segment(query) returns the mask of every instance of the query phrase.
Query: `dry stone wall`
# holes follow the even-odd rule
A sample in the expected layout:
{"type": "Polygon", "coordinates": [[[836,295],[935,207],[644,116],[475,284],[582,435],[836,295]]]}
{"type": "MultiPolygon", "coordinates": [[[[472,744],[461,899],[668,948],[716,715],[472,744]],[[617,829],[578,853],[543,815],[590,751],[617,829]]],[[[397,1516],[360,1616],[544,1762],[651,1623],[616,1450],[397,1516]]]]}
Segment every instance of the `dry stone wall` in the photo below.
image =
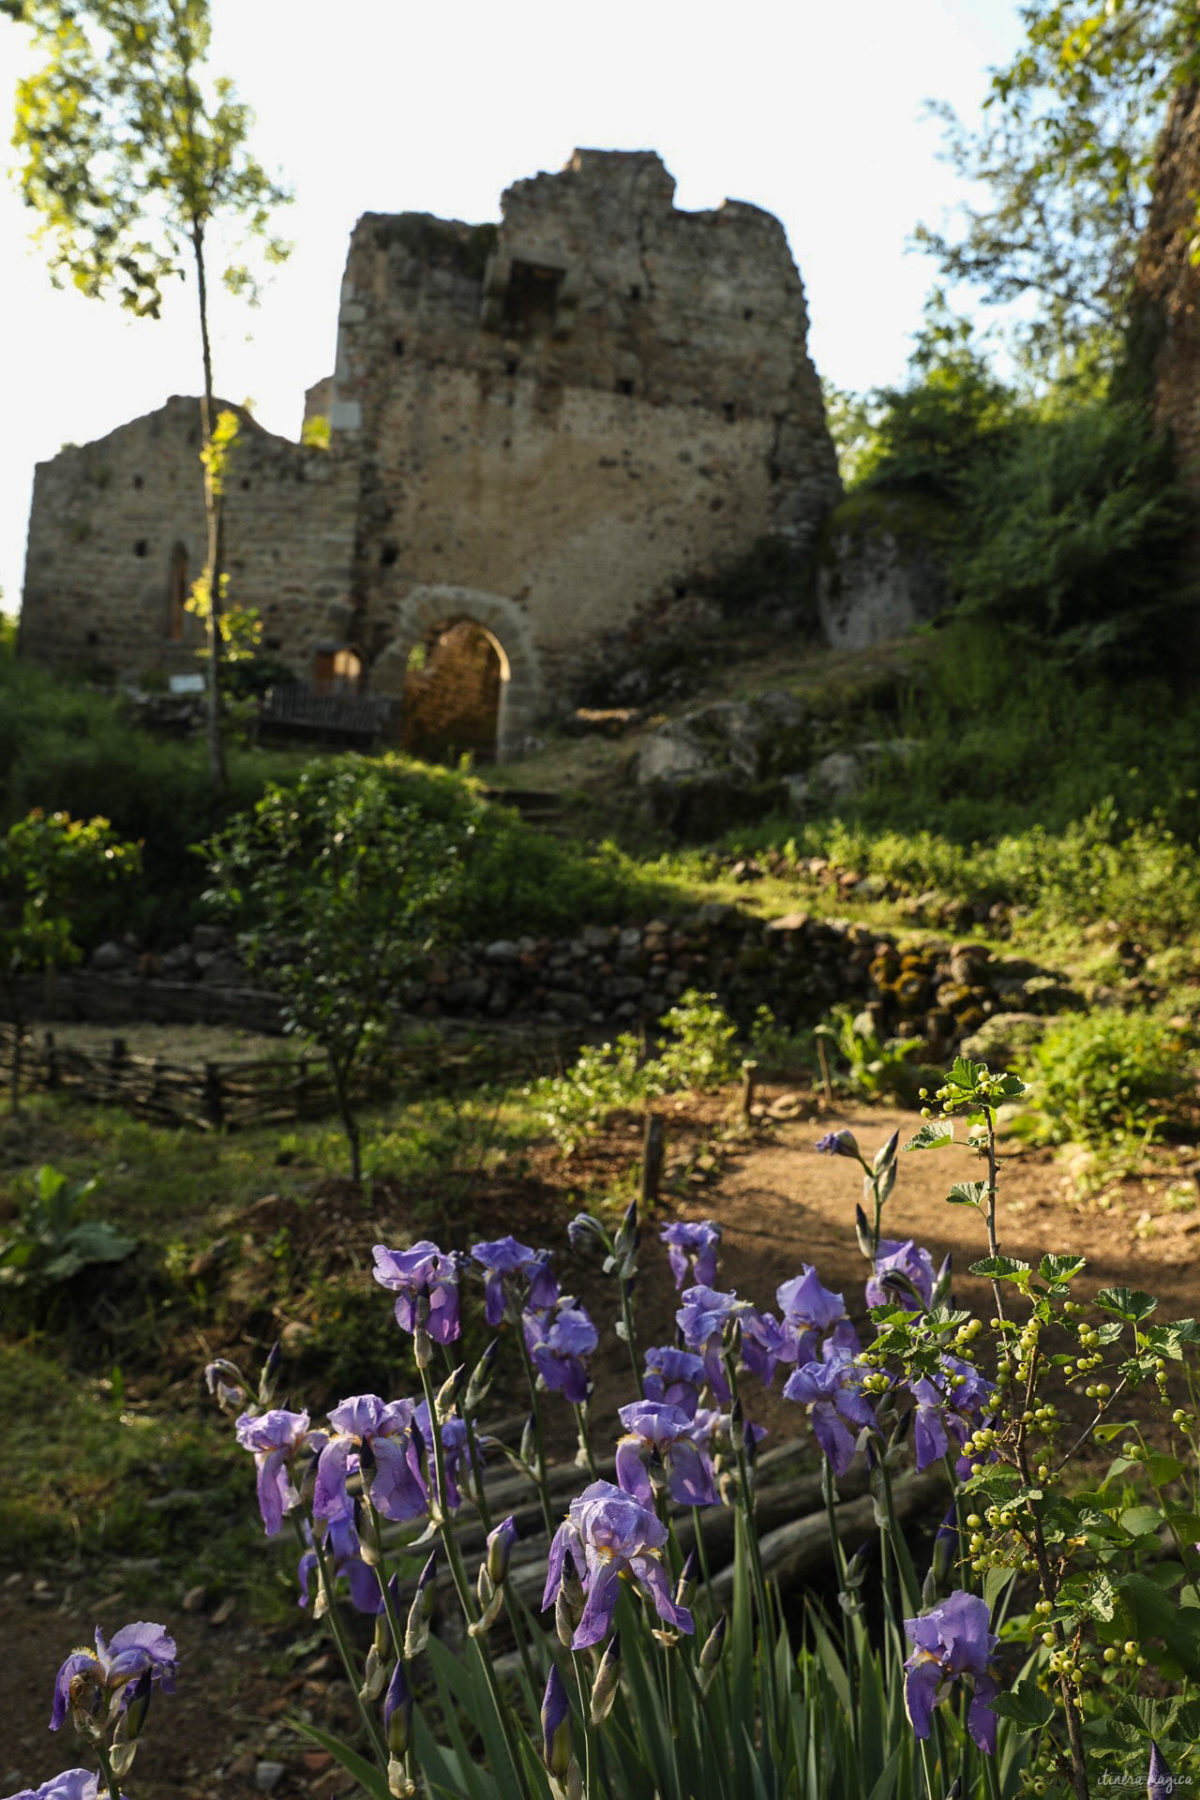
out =
{"type": "MultiPolygon", "coordinates": [[[[796,912],[766,921],[730,904],[708,903],[681,917],[620,925],[585,926],[570,938],[524,936],[468,946],[430,968],[406,995],[406,1010],[426,1019],[505,1022],[586,1035],[654,1023],[689,987],[712,992],[745,1028],[765,1004],[785,1027],[813,1024],[838,1003],[861,1009],[877,1035],[919,1038],[933,1061],[990,1026],[1004,1037],[1005,1021],[1024,1022],[1082,1004],[1060,977],[1021,959],[1000,959],[976,940],[908,942],[855,923],[796,912]]],[[[59,1016],[115,1021],[133,1018],[227,1020],[265,1031],[279,1028],[278,1001],[251,986],[230,939],[221,929],[205,925],[164,955],[142,952],[131,940],[100,945],[85,972],[62,976],[55,991],[59,1016]]],[[[33,1011],[42,1005],[42,983],[29,983],[28,1000],[33,1011]]]]}

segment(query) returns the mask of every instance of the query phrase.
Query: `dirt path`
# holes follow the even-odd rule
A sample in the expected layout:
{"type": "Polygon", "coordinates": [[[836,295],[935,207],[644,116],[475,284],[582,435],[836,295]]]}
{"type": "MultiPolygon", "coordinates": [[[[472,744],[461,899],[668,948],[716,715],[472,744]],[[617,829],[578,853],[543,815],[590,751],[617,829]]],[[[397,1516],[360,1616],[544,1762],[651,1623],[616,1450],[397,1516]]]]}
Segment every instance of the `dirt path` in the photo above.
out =
{"type": "MultiPolygon", "coordinates": [[[[281,1717],[309,1705],[319,1721],[329,1700],[330,1660],[315,1646],[292,1659],[282,1680],[266,1674],[265,1660],[285,1656],[286,1646],[232,1620],[219,1628],[179,1610],[179,1595],[167,1591],[157,1613],[181,1641],[179,1695],[155,1705],[133,1788],[139,1800],[207,1800],[217,1790],[229,1800],[249,1800],[275,1772],[260,1765],[284,1763],[271,1790],[282,1800],[344,1791],[319,1752],[304,1751],[279,1728],[281,1717]]],[[[720,1281],[761,1306],[775,1306],[775,1289],[807,1262],[861,1314],[865,1265],[854,1240],[854,1208],[861,1191],[857,1169],[846,1159],[814,1154],[815,1140],[827,1130],[848,1125],[869,1155],[895,1127],[906,1139],[921,1123],[912,1113],[851,1113],[779,1124],[758,1141],[725,1149],[720,1174],[668,1205],[663,1216],[716,1217],[725,1229],[720,1281]]],[[[1161,1204],[1168,1179],[1129,1189],[1108,1213],[1070,1200],[1060,1166],[1047,1152],[1015,1152],[1004,1168],[1001,1214],[1003,1247],[1034,1261],[1047,1250],[1079,1252],[1090,1259],[1086,1282],[1139,1285],[1160,1296],[1162,1317],[1190,1315],[1200,1307],[1200,1206],[1192,1210],[1177,1180],[1174,1208],[1161,1204]]],[[[46,1730],[54,1671],[71,1648],[88,1641],[97,1622],[110,1632],[126,1620],[128,1610],[98,1583],[68,1585],[49,1568],[17,1572],[0,1590],[1,1792],[38,1782],[83,1756],[65,1731],[57,1741],[46,1730]]],[[[948,1150],[903,1156],[884,1230],[896,1238],[913,1237],[939,1259],[949,1249],[960,1272],[985,1252],[980,1221],[969,1209],[945,1206],[949,1186],[977,1174],[968,1153],[948,1150]]],[[[505,1233],[559,1245],[564,1277],[605,1314],[610,1304],[595,1268],[572,1262],[564,1240],[579,1171],[569,1166],[552,1179],[548,1163],[537,1182],[496,1182],[487,1235],[505,1233]]],[[[647,1242],[639,1291],[640,1334],[647,1343],[670,1339],[675,1297],[663,1257],[647,1242]]],[[[625,1348],[607,1331],[596,1361],[598,1430],[631,1393],[625,1348]]],[[[632,1123],[594,1153],[592,1175],[628,1166],[638,1133],[632,1123]]],[[[990,1310],[990,1291],[964,1273],[955,1281],[958,1299],[990,1310]]],[[[762,1410],[776,1430],[795,1432],[797,1417],[774,1395],[762,1410]]],[[[717,1101],[691,1120],[711,1124],[724,1105],[717,1101]]],[[[296,1639],[311,1636],[311,1621],[297,1614],[296,1639]]]]}

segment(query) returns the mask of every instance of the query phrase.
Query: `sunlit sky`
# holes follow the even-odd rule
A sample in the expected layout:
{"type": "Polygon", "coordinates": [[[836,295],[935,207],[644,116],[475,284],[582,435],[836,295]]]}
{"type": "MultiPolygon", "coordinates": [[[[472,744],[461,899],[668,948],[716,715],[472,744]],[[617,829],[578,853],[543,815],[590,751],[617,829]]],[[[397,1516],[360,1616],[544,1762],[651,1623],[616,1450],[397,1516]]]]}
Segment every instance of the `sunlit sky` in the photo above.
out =
{"type": "MultiPolygon", "coordinates": [[[[296,436],[306,387],[332,369],[338,291],[349,234],[360,212],[418,210],[474,222],[499,218],[499,193],[515,179],[564,165],[574,147],[657,148],[677,181],[676,205],[702,210],[729,196],[758,203],[782,219],[808,293],[811,353],[820,373],[857,391],[900,379],[935,268],[906,244],[917,220],[940,223],[963,193],[938,156],[939,128],[921,115],[926,98],[948,99],[967,120],[978,118],[990,67],[1009,58],[1021,35],[1014,0],[692,0],[609,0],[596,8],[539,0],[458,0],[454,5],[387,0],[213,0],[213,71],[230,75],[256,112],[255,153],[296,192],[278,225],[296,247],[255,310],[221,295],[216,302],[214,360],[218,392],[230,400],[249,400],[268,429],[296,436]]],[[[199,355],[192,288],[174,286],[161,322],[133,319],[117,305],[54,289],[29,231],[36,222],[9,181],[0,190],[7,428],[0,435],[0,582],[5,610],[18,608],[33,465],[157,407],[172,393],[199,391],[199,355]]],[[[28,56],[24,32],[0,22],[0,102],[5,109],[28,56]]]]}

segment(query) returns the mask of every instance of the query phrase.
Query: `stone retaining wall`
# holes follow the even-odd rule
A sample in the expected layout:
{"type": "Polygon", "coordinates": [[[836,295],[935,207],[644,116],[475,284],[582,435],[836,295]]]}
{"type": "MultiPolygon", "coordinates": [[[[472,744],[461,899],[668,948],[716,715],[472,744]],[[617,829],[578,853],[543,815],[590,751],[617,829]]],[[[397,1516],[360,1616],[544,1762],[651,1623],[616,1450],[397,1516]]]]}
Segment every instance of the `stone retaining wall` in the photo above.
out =
{"type": "MultiPolygon", "coordinates": [[[[865,925],[795,913],[765,921],[730,905],[711,903],[679,918],[626,926],[588,926],[569,939],[525,936],[472,946],[433,966],[405,995],[407,1011],[432,1019],[521,1020],[586,1034],[655,1022],[689,987],[714,992],[742,1026],[765,1004],[788,1027],[813,1023],[840,1002],[866,1012],[878,1036],[920,1037],[936,1060],[998,1013],[1053,1013],[1080,1002],[1061,977],[1018,959],[1000,960],[976,940],[906,945],[865,925]]],[[[201,926],[189,942],[161,956],[140,953],[130,943],[101,946],[89,970],[58,982],[58,1015],[114,1021],[133,1018],[218,1020],[259,1030],[278,1029],[278,1005],[269,994],[251,989],[230,943],[216,927],[201,926]]]]}

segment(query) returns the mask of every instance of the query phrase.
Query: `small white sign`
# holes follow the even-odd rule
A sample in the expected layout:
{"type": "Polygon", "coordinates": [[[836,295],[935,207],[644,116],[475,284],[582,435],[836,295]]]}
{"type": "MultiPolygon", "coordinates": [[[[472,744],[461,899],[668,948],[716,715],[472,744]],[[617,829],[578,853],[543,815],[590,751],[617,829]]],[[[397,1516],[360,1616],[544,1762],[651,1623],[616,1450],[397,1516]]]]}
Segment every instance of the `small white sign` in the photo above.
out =
{"type": "Polygon", "coordinates": [[[204,675],[200,673],[186,673],[169,676],[169,691],[174,695],[200,694],[205,691],[206,684],[204,675]]]}

